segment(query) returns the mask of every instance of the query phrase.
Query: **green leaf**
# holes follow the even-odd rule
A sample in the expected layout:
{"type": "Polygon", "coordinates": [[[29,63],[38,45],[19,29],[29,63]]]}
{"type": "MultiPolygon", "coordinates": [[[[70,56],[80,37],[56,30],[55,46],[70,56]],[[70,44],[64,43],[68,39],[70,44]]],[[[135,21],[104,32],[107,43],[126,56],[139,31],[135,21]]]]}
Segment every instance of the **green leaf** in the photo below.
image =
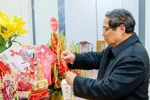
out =
{"type": "Polygon", "coordinates": [[[0,53],[1,53],[7,49],[5,46],[0,46],[0,53]]]}

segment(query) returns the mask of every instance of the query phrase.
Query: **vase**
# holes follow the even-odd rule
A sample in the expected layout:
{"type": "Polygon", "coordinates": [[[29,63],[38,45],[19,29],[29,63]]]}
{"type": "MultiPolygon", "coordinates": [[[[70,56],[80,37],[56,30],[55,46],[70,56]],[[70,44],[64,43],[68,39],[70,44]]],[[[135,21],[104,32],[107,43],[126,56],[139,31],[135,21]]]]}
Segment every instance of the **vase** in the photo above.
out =
{"type": "Polygon", "coordinates": [[[62,95],[61,95],[57,93],[54,94],[50,93],[49,98],[49,100],[64,100],[62,95]]]}

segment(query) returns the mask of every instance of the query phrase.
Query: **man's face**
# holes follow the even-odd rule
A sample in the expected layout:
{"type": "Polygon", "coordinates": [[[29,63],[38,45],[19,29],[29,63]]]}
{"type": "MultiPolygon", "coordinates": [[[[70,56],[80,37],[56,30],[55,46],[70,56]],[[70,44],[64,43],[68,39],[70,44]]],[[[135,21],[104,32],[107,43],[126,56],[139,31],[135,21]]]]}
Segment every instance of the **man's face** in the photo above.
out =
{"type": "Polygon", "coordinates": [[[105,17],[103,24],[103,31],[102,36],[103,34],[104,39],[108,45],[113,46],[114,47],[120,43],[122,37],[121,33],[123,32],[120,30],[120,26],[117,27],[116,30],[113,30],[109,25],[109,20],[111,20],[107,17],[105,17]]]}

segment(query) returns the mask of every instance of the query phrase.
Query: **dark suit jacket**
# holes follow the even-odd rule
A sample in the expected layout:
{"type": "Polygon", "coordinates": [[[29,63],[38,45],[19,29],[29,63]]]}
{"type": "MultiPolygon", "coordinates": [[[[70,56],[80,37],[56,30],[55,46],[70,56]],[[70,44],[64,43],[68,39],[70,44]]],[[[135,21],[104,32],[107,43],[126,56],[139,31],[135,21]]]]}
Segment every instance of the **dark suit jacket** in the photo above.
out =
{"type": "Polygon", "coordinates": [[[75,77],[73,85],[73,90],[75,95],[81,97],[92,100],[148,100],[148,94],[149,74],[149,58],[147,52],[144,47],[135,33],[133,35],[123,42],[116,47],[112,48],[109,46],[104,50],[101,52],[95,52],[80,54],[75,54],[76,58],[74,63],[73,65],[69,64],[69,68],[75,69],[79,68],[80,69],[87,69],[85,70],[92,69],[99,69],[99,73],[98,74],[97,79],[83,78],[85,77],[77,76],[75,77]],[[109,64],[108,57],[111,57],[111,60],[109,64]],[[107,52],[111,52],[110,54],[107,52]]]}

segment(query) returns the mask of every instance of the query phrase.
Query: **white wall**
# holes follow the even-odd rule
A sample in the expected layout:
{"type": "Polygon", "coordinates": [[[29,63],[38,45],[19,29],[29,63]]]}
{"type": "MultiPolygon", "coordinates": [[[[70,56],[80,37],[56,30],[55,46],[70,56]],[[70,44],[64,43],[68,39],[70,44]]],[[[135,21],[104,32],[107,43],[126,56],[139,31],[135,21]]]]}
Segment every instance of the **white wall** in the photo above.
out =
{"type": "Polygon", "coordinates": [[[52,31],[51,27],[50,22],[51,17],[55,17],[58,21],[58,1],[56,0],[34,0],[34,4],[35,18],[35,31],[36,35],[35,40],[36,38],[36,44],[45,44],[45,46],[48,42],[50,38],[50,34],[52,31]]]}
{"type": "Polygon", "coordinates": [[[150,7],[149,3],[150,5],[150,0],[146,0],[146,10],[145,15],[146,13],[146,18],[145,25],[146,23],[145,27],[146,25],[145,32],[145,46],[148,51],[150,57],[150,7]]]}
{"type": "Polygon", "coordinates": [[[86,41],[90,42],[94,45],[94,49],[96,45],[96,34],[97,36],[96,27],[96,15],[95,0],[65,0],[65,12],[66,34],[67,43],[68,49],[70,44],[73,40],[75,44],[76,43],[77,43],[81,41],[86,41]]]}
{"type": "MultiPolygon", "coordinates": [[[[149,47],[150,41],[150,24],[149,26],[150,19],[150,15],[149,10],[150,12],[150,5],[149,7],[150,1],[150,0],[146,0],[146,4],[145,2],[146,6],[146,10],[145,14],[146,14],[145,18],[146,22],[145,20],[145,27],[146,25],[145,30],[145,46],[149,54],[149,58],[150,56],[150,45],[149,47]]],[[[149,97],[150,95],[150,85],[149,87],[149,97]]]]}
{"type": "Polygon", "coordinates": [[[32,35],[33,37],[32,32],[32,23],[31,8],[31,4],[30,0],[0,0],[0,11],[4,12],[4,13],[8,14],[8,15],[13,17],[15,15],[19,17],[22,17],[25,22],[26,20],[27,24],[25,25],[25,29],[29,30],[28,31],[27,33],[22,35],[22,36],[17,38],[17,40],[18,40],[23,44],[33,44],[32,37],[33,39],[32,35]]]}

